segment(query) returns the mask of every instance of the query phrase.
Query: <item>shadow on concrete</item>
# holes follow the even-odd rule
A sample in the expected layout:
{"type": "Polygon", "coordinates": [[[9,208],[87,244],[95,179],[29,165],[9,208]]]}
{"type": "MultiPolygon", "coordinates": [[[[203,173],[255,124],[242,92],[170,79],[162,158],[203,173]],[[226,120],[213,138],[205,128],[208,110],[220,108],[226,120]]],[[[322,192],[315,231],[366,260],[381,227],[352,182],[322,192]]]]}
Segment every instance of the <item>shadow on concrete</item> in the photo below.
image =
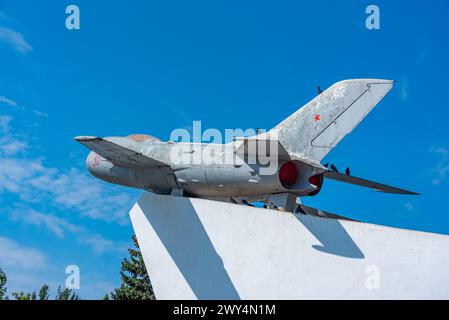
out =
{"type": "Polygon", "coordinates": [[[148,205],[148,201],[140,201],[139,205],[175,263],[198,299],[229,299],[233,300],[240,299],[239,295],[224,267],[223,261],[216,251],[199,218],[195,210],[190,201],[186,201],[172,202],[176,204],[164,210],[155,210],[150,213],[151,209],[148,205]]]}
{"type": "Polygon", "coordinates": [[[299,213],[300,214],[293,214],[298,221],[322,244],[320,245],[312,245],[313,248],[322,252],[349,258],[362,259],[365,257],[363,253],[344,228],[339,220],[335,219],[321,218],[308,215],[304,215],[299,213]]]}

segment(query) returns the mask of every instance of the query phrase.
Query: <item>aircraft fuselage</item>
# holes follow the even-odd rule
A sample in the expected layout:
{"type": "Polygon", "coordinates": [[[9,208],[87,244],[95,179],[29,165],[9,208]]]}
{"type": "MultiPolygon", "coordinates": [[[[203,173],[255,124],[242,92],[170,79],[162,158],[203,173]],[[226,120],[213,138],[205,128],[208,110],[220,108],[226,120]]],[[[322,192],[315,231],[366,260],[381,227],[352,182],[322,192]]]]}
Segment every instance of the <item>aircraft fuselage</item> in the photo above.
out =
{"type": "MultiPolygon", "coordinates": [[[[233,152],[225,145],[213,144],[157,143],[143,143],[139,151],[143,154],[170,166],[150,167],[152,168],[140,167],[120,166],[109,161],[94,152],[90,153],[86,161],[89,171],[96,177],[111,183],[143,189],[160,194],[168,194],[175,192],[190,196],[207,197],[251,197],[256,198],[275,193],[282,193],[292,191],[290,187],[282,183],[279,173],[286,161],[281,161],[272,165],[276,166],[271,174],[264,174],[262,169],[267,168],[267,164],[256,163],[252,164],[248,161],[227,161],[233,158],[233,152]],[[171,159],[180,159],[184,157],[184,161],[175,162],[171,159]],[[203,155],[197,157],[195,153],[203,155]],[[212,153],[214,159],[209,158],[212,153]]],[[[312,185],[307,180],[303,183],[295,186],[295,193],[299,195],[307,195],[319,189],[312,185]]],[[[305,168],[299,168],[301,164],[297,163],[298,171],[306,173],[305,168]]],[[[300,181],[298,176],[295,182],[300,181]]]]}

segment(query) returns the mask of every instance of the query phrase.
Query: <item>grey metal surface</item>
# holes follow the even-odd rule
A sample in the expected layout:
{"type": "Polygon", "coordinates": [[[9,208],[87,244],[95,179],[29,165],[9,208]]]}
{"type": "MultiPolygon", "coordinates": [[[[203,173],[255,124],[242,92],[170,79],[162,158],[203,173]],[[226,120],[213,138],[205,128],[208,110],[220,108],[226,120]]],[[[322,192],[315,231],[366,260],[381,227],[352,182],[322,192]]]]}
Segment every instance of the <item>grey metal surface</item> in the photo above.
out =
{"type": "Polygon", "coordinates": [[[419,193],[414,192],[387,185],[381,183],[368,180],[336,172],[332,171],[328,171],[323,174],[327,178],[338,181],[352,184],[369,188],[376,191],[387,193],[397,194],[414,195],[419,195],[419,193]]]}
{"type": "Polygon", "coordinates": [[[392,88],[394,81],[374,79],[355,79],[342,81],[333,85],[279,124],[268,133],[268,137],[278,139],[289,153],[304,158],[309,158],[320,161],[348,134],[350,133],[392,88]]]}

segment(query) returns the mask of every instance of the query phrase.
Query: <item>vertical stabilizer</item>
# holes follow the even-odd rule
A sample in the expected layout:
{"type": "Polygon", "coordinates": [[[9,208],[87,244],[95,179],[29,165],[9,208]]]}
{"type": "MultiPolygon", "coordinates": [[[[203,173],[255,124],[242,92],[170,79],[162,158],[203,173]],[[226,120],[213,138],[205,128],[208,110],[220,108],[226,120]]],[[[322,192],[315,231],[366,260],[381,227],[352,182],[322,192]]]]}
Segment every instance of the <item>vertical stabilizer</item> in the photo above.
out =
{"type": "Polygon", "coordinates": [[[297,111],[270,131],[270,137],[276,139],[276,137],[288,152],[295,155],[320,161],[348,134],[355,128],[392,88],[394,81],[377,79],[354,79],[339,82],[333,85],[297,111]]]}

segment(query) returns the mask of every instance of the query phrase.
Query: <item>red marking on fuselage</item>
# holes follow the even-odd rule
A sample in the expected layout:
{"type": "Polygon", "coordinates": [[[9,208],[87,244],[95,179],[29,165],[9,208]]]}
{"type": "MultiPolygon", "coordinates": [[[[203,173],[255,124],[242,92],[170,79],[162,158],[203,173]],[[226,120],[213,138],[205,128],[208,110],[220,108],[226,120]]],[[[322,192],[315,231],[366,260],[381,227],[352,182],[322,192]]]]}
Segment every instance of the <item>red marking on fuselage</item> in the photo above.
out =
{"type": "Polygon", "coordinates": [[[100,157],[97,155],[96,154],[93,158],[93,164],[94,166],[98,166],[100,163],[100,157]]]}

